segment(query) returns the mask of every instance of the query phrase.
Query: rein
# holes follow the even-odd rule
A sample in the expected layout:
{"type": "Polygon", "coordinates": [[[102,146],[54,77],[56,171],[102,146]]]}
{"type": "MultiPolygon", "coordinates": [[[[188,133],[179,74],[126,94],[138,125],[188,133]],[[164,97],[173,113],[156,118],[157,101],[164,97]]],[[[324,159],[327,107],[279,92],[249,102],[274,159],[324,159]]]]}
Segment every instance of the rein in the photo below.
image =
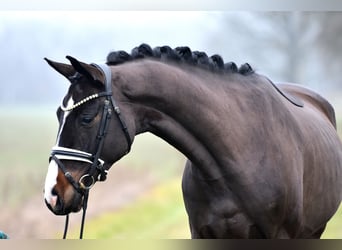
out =
{"type": "MultiPolygon", "coordinates": [[[[83,211],[80,232],[80,239],[83,239],[83,233],[88,200],[89,194],[89,190],[92,188],[96,181],[105,181],[106,179],[107,171],[104,166],[104,161],[100,157],[104,143],[104,141],[112,115],[113,111],[118,119],[127,142],[127,149],[126,154],[130,151],[132,142],[132,140],[128,132],[128,129],[125,122],[122,117],[120,109],[117,105],[112,94],[111,79],[111,69],[106,65],[91,64],[94,66],[104,74],[105,78],[105,92],[103,92],[89,96],[69,107],[60,106],[63,111],[71,111],[76,108],[89,101],[101,97],[105,97],[102,116],[97,136],[96,138],[97,142],[95,153],[90,153],[70,148],[56,146],[52,148],[52,150],[49,161],[54,160],[69,182],[73,186],[75,190],[83,196],[83,211]],[[70,172],[69,173],[61,160],[69,160],[83,162],[91,164],[90,168],[87,174],[84,175],[77,181],[73,178],[70,172]]],[[[63,239],[66,239],[69,221],[69,213],[66,217],[63,239]]]]}

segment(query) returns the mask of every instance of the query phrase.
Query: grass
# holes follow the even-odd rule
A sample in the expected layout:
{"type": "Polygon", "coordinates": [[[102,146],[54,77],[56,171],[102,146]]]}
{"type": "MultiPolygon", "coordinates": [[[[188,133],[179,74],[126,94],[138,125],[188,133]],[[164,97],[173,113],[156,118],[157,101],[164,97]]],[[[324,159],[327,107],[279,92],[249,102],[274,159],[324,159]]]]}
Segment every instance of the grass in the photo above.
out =
{"type": "MultiPolygon", "coordinates": [[[[144,194],[134,203],[117,211],[103,214],[87,223],[85,230],[85,238],[102,238],[126,239],[130,238],[141,239],[182,238],[190,238],[189,228],[181,194],[180,183],[180,178],[171,179],[144,194]]],[[[70,236],[77,238],[78,234],[78,227],[70,236]]]]}
{"type": "Polygon", "coordinates": [[[0,205],[15,206],[32,195],[38,192],[42,193],[44,178],[46,173],[48,162],[49,151],[54,142],[55,134],[51,132],[57,130],[57,125],[55,119],[45,113],[35,112],[21,112],[10,110],[0,110],[0,122],[1,126],[0,137],[0,168],[1,172],[0,179],[0,205]]]}
{"type": "Polygon", "coordinates": [[[342,207],[341,204],[338,210],[333,217],[328,223],[326,229],[322,235],[321,239],[341,239],[342,237],[342,207]]]}
{"type": "MultiPolygon", "coordinates": [[[[153,135],[143,135],[137,137],[133,145],[132,152],[119,162],[121,166],[133,171],[140,171],[152,172],[161,183],[142,195],[133,203],[116,211],[104,214],[92,220],[87,221],[85,231],[85,238],[189,238],[190,236],[187,217],[182,199],[180,184],[180,178],[184,163],[184,158],[174,149],[153,135]]],[[[0,135],[0,168],[1,172],[0,179],[0,208],[6,206],[15,207],[33,195],[42,192],[44,180],[48,164],[47,160],[51,147],[54,143],[57,130],[57,124],[53,108],[47,112],[31,112],[25,111],[8,112],[0,109],[0,122],[1,126],[0,135]]],[[[329,223],[322,238],[342,238],[342,206],[329,223]]],[[[338,129],[342,136],[342,120],[339,115],[338,129]]],[[[78,229],[73,235],[77,237],[78,229]]]]}
{"type": "MultiPolygon", "coordinates": [[[[326,229],[323,234],[322,237],[322,239],[338,239],[342,238],[342,206],[341,204],[338,210],[333,217],[328,223],[326,229]]],[[[341,139],[342,141],[342,115],[340,115],[339,117],[338,115],[337,128],[337,129],[341,139]]]]}
{"type": "Polygon", "coordinates": [[[142,169],[147,172],[153,172],[155,177],[161,179],[168,178],[181,175],[185,164],[185,160],[184,156],[175,149],[159,138],[151,134],[147,133],[145,134],[136,136],[134,142],[132,146],[131,152],[117,163],[122,166],[127,166],[131,169],[136,170],[140,170],[142,169]]]}
{"type": "MultiPolygon", "coordinates": [[[[0,179],[0,209],[14,210],[33,196],[37,194],[42,194],[43,186],[48,164],[48,158],[51,148],[54,144],[58,125],[53,110],[46,112],[32,112],[16,110],[6,110],[0,109],[0,122],[1,126],[0,133],[0,168],[1,172],[0,179]]],[[[136,137],[131,153],[122,159],[117,165],[135,173],[141,173],[141,178],[144,178],[143,174],[154,175],[153,179],[169,183],[168,180],[180,176],[184,165],[184,157],[177,151],[157,137],[148,134],[136,137]]],[[[178,228],[175,221],[180,215],[186,217],[183,204],[178,206],[178,211],[174,206],[168,207],[165,203],[163,207],[158,213],[159,206],[141,209],[139,213],[144,213],[150,209],[154,209],[150,217],[151,220],[153,215],[159,213],[161,218],[164,210],[169,210],[171,215],[170,220],[164,220],[164,224],[160,225],[164,231],[174,231],[173,235],[176,235],[178,228]]],[[[156,197],[164,194],[163,188],[157,189],[152,196],[156,197]]],[[[177,194],[181,197],[180,185],[177,194]]],[[[145,216],[141,218],[146,221],[150,218],[145,216]]],[[[178,220],[186,225],[186,220],[178,220]]],[[[155,231],[163,231],[157,227],[155,231]]],[[[154,203],[151,200],[147,203],[154,203]]],[[[129,226],[134,227],[133,223],[129,226]]],[[[125,218],[129,221],[129,217],[125,218]]]]}
{"type": "Polygon", "coordinates": [[[342,139],[342,113],[341,116],[338,117],[337,124],[337,129],[339,136],[340,134],[341,141],[342,139]]]}
{"type": "MultiPolygon", "coordinates": [[[[58,125],[55,115],[54,109],[48,109],[47,111],[11,110],[0,109],[0,122],[1,126],[0,135],[0,170],[2,171],[0,177],[0,207],[5,205],[14,207],[18,205],[33,194],[42,193],[45,176],[47,171],[48,159],[51,148],[54,144],[57,133],[58,125]]],[[[137,136],[132,148],[131,153],[121,160],[119,164],[128,167],[133,171],[138,171],[153,172],[156,179],[164,179],[176,175],[180,175],[184,164],[184,157],[170,146],[157,137],[150,135],[137,136]]]]}

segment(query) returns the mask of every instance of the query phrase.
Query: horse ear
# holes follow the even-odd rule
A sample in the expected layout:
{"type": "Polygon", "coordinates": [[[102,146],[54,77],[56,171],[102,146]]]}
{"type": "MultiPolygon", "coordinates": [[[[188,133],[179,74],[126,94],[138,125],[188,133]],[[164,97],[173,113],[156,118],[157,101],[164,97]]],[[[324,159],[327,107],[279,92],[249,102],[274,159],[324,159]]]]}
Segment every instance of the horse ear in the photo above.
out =
{"type": "Polygon", "coordinates": [[[51,60],[47,59],[49,58],[44,58],[45,62],[46,60],[48,64],[58,72],[64,76],[69,79],[69,77],[74,76],[76,72],[74,68],[70,65],[62,63],[55,62],[51,60]]]}
{"type": "Polygon", "coordinates": [[[74,58],[70,56],[66,56],[66,57],[71,63],[75,70],[79,73],[83,75],[87,78],[92,81],[104,83],[105,79],[103,73],[98,70],[97,68],[92,65],[81,62],[74,58]]]}

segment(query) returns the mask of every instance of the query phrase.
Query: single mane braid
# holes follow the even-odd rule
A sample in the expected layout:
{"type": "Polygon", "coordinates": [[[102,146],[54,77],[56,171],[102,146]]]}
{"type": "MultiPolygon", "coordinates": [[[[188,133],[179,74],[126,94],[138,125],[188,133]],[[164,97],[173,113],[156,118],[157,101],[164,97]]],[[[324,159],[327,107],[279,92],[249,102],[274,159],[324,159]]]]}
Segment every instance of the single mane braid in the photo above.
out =
{"type": "Polygon", "coordinates": [[[135,60],[146,58],[150,58],[157,59],[163,61],[168,61],[173,62],[184,63],[195,66],[212,71],[216,72],[231,73],[238,73],[244,75],[249,75],[254,73],[254,69],[247,63],[244,64],[239,67],[233,62],[225,63],[220,55],[216,54],[209,57],[205,52],[197,51],[192,51],[189,47],[185,46],[177,47],[173,49],[166,45],[167,46],[156,47],[152,49],[150,45],[144,43],[139,46],[132,49],[131,53],[122,50],[114,51],[110,52],[107,57],[107,65],[116,65],[135,60]]]}

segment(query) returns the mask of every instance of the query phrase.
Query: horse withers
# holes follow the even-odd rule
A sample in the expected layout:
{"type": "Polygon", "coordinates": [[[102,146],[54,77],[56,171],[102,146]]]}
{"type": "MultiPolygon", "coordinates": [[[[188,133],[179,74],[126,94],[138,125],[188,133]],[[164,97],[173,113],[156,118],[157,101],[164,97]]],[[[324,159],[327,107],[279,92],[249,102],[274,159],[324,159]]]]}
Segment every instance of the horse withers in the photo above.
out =
{"type": "Polygon", "coordinates": [[[188,214],[192,238],[319,238],[327,223],[336,211],[341,201],[342,173],[342,145],[336,131],[336,122],[333,108],[326,100],[316,93],[298,85],[280,84],[276,86],[263,76],[256,74],[247,63],[239,68],[233,63],[224,64],[217,55],[211,57],[182,48],[173,50],[166,46],[150,49],[144,45],[135,49],[131,55],[120,51],[110,55],[106,66],[83,63],[72,57],[68,57],[72,65],[47,60],[49,64],[72,83],[57,113],[60,125],[56,145],[53,149],[45,185],[45,201],[54,214],[63,215],[79,211],[84,205],[84,190],[88,190],[96,181],[105,179],[105,172],[128,152],[136,134],[150,132],[162,138],[185,155],[188,159],[183,176],[182,187],[185,206],[188,214]]]}

